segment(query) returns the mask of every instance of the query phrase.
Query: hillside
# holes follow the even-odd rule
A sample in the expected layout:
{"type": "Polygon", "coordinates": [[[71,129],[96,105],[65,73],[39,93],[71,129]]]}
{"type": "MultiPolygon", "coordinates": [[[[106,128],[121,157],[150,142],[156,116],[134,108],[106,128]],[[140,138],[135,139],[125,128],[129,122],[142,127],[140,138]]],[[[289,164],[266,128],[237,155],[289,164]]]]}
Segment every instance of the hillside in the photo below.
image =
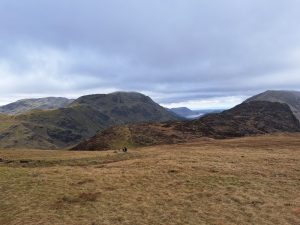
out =
{"type": "Polygon", "coordinates": [[[149,146],[161,144],[167,144],[182,143],[187,141],[196,136],[189,133],[184,133],[177,129],[176,130],[176,125],[181,124],[181,122],[166,122],[164,123],[146,123],[117,126],[111,127],[103,131],[91,138],[82,142],[76,146],[71,149],[74,150],[99,150],[120,149],[125,146],[130,147],[149,146]]]}
{"type": "Polygon", "coordinates": [[[14,102],[0,107],[0,113],[12,115],[19,114],[35,109],[45,110],[62,108],[67,106],[74,101],[71,99],[64,98],[60,97],[46,97],[48,98],[29,99],[25,99],[14,102]]]}
{"type": "Polygon", "coordinates": [[[280,132],[300,132],[300,123],[286,104],[271,102],[256,101],[244,103],[222,113],[210,114],[199,119],[190,121],[148,124],[141,124],[113,127],[99,133],[92,138],[81,143],[73,148],[73,150],[98,150],[117,149],[123,146],[135,147],[140,146],[147,146],[161,144],[167,144],[187,142],[193,139],[202,137],[219,138],[226,138],[239,137],[280,132]]]}
{"type": "Polygon", "coordinates": [[[184,132],[189,132],[199,136],[204,136],[218,138],[241,137],[262,134],[282,132],[300,132],[300,123],[294,115],[288,105],[282,103],[274,102],[252,101],[254,102],[245,102],[229,110],[227,110],[221,113],[207,115],[197,120],[182,123],[182,125],[178,128],[184,132]]]}
{"type": "Polygon", "coordinates": [[[10,121],[11,126],[7,126],[0,130],[0,148],[29,148],[52,149],[62,148],[79,143],[82,139],[90,137],[94,135],[98,132],[110,126],[114,125],[141,122],[159,122],[180,119],[175,116],[153,101],[148,97],[138,93],[119,93],[121,92],[104,95],[93,95],[80,97],[67,107],[53,110],[32,110],[16,116],[8,116],[0,117],[1,123],[6,124],[10,121]]]}
{"type": "Polygon", "coordinates": [[[274,91],[270,90],[257,95],[252,97],[247,100],[246,101],[246,102],[257,101],[262,101],[277,102],[284,103],[290,106],[291,109],[299,121],[300,119],[300,92],[298,91],[274,91]]]}
{"type": "Polygon", "coordinates": [[[97,152],[75,151],[0,150],[0,155],[3,160],[0,164],[0,225],[33,225],[37,224],[48,225],[188,225],[240,224],[245,225],[294,225],[299,224],[300,206],[299,198],[300,194],[299,182],[300,134],[290,134],[288,135],[270,135],[222,140],[202,139],[176,145],[161,145],[144,148],[131,149],[126,153],[115,151],[97,152]]]}

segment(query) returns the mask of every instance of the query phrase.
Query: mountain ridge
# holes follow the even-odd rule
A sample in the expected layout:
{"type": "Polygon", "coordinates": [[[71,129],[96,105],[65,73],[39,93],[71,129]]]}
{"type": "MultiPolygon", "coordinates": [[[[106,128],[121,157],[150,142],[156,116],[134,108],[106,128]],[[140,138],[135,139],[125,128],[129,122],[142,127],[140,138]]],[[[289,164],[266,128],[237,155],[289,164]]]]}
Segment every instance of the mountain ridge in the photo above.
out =
{"type": "Polygon", "coordinates": [[[206,137],[219,139],[257,135],[281,132],[300,132],[300,123],[295,116],[288,105],[283,103],[273,102],[254,101],[252,102],[246,102],[236,106],[233,108],[220,113],[210,114],[195,120],[189,121],[148,124],[140,124],[112,127],[105,130],[99,133],[90,139],[84,141],[71,149],[74,150],[100,150],[117,149],[123,146],[137,147],[164,144],[172,144],[186,142],[198,138],[206,137]]]}
{"type": "Polygon", "coordinates": [[[72,100],[74,99],[70,99],[62,97],[44,97],[46,98],[41,98],[23,99],[10,103],[6,105],[0,106],[0,113],[5,114],[11,115],[15,115],[27,112],[28,111],[36,109],[46,110],[62,108],[67,106],[74,101],[72,100]]]}
{"type": "Polygon", "coordinates": [[[0,148],[24,148],[57,149],[66,148],[80,145],[82,149],[89,148],[93,149],[110,148],[126,144],[133,146],[146,146],[154,144],[163,144],[178,143],[201,137],[218,138],[229,138],[264,134],[280,132],[300,132],[300,126],[297,114],[300,107],[300,92],[278,91],[268,91],[252,97],[231,109],[218,113],[211,113],[203,116],[198,119],[184,121],[183,119],[159,105],[149,97],[136,92],[116,92],[109,94],[100,94],[88,95],[80,97],[64,107],[55,109],[33,109],[14,115],[8,115],[0,114],[0,148]]]}
{"type": "Polygon", "coordinates": [[[12,116],[3,116],[0,123],[9,125],[0,127],[0,148],[38,148],[39,146],[44,149],[54,149],[65,148],[80,142],[80,140],[90,137],[110,126],[122,124],[141,122],[161,122],[171,120],[178,120],[180,118],[167,111],[162,107],[143,94],[118,92],[119,93],[93,95],[83,96],[74,101],[66,107],[52,110],[31,110],[24,113],[12,116]]]}

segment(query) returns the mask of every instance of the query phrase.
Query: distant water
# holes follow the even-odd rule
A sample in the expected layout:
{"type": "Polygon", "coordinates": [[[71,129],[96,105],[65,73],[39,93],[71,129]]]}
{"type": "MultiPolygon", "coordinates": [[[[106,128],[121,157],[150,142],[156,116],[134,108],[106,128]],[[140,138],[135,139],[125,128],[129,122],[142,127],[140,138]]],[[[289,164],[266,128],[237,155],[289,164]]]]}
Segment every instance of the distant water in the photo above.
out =
{"type": "Polygon", "coordinates": [[[219,113],[225,110],[220,109],[217,109],[215,110],[194,110],[194,112],[195,114],[187,116],[185,117],[188,119],[196,119],[208,114],[215,113],[219,113]]]}
{"type": "Polygon", "coordinates": [[[190,115],[185,118],[190,119],[195,119],[200,117],[206,114],[204,113],[200,113],[198,114],[190,115]]]}

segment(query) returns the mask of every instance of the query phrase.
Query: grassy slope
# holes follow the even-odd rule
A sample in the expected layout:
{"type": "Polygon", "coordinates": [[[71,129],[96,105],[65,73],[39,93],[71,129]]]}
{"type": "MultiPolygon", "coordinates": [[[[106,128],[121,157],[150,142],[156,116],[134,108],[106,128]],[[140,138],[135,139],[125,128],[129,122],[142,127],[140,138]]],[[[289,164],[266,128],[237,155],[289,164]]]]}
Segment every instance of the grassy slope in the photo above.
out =
{"type": "Polygon", "coordinates": [[[178,122],[167,122],[165,123],[145,123],[117,126],[111,127],[105,130],[91,138],[82,142],[74,147],[73,146],[73,150],[100,150],[119,149],[125,146],[130,147],[141,147],[164,144],[168,144],[181,143],[190,140],[193,136],[187,133],[180,132],[174,128],[182,123],[178,122]]]}
{"type": "Polygon", "coordinates": [[[126,224],[130,225],[151,224],[179,224],[300,224],[300,182],[299,151],[300,142],[299,135],[288,136],[278,135],[228,140],[216,140],[206,139],[179,145],[167,145],[131,150],[126,154],[119,152],[81,152],[20,150],[16,151],[0,151],[0,156],[6,160],[13,160],[10,164],[0,162],[0,224],[10,225],[15,224],[58,224],[86,224],[90,225],[95,224],[126,224]],[[32,160],[27,163],[19,163],[21,159],[32,160]]]}
{"type": "Polygon", "coordinates": [[[15,124],[16,124],[16,122],[13,117],[6,115],[0,114],[0,132],[5,130],[11,126],[15,124]]]}
{"type": "Polygon", "coordinates": [[[25,114],[18,116],[18,119],[39,125],[59,127],[59,128],[72,130],[75,133],[81,133],[84,135],[89,135],[93,134],[98,130],[102,128],[106,125],[105,120],[108,120],[108,118],[100,113],[88,107],[82,106],[75,106],[73,107],[67,108],[54,110],[42,111],[41,110],[31,111],[25,114]]]}
{"type": "Polygon", "coordinates": [[[75,106],[69,108],[43,111],[41,110],[33,110],[17,116],[8,116],[0,115],[0,135],[6,134],[1,139],[0,148],[11,148],[12,146],[16,148],[28,148],[28,147],[40,149],[55,149],[69,146],[79,142],[82,138],[91,136],[108,125],[111,121],[104,115],[88,107],[82,106],[75,106]]]}

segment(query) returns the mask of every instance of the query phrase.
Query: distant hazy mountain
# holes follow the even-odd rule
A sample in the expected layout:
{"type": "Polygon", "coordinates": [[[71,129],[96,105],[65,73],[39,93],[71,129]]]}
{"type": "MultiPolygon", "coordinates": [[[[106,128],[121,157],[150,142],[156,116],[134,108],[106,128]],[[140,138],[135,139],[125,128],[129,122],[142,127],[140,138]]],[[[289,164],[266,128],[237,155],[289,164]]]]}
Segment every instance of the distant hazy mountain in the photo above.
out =
{"type": "Polygon", "coordinates": [[[176,108],[172,108],[169,110],[180,116],[189,119],[194,119],[209,113],[214,113],[224,111],[222,110],[209,109],[203,110],[192,110],[186,107],[180,107],[176,108]]]}
{"type": "Polygon", "coordinates": [[[23,113],[34,109],[38,109],[45,110],[62,108],[68,106],[73,100],[65,98],[59,97],[46,97],[48,98],[29,99],[25,99],[14,102],[7,105],[1,106],[0,107],[0,113],[12,115],[17,114],[23,113]]]}
{"type": "Polygon", "coordinates": [[[270,90],[252,97],[247,100],[246,101],[246,102],[257,101],[262,101],[277,102],[284,103],[290,106],[291,109],[299,121],[300,119],[300,92],[296,91],[274,91],[270,90]]]}
{"type": "Polygon", "coordinates": [[[118,93],[93,95],[84,96],[79,98],[66,107],[53,110],[31,110],[16,116],[0,115],[0,148],[29,148],[52,149],[61,148],[76,144],[81,140],[93,136],[97,132],[113,125],[142,122],[158,122],[181,119],[179,117],[169,112],[146,96],[138,93],[116,92],[118,93]]]}
{"type": "Polygon", "coordinates": [[[140,146],[146,146],[160,144],[169,144],[186,142],[195,138],[203,137],[218,138],[227,138],[248,136],[262,134],[281,132],[300,132],[300,124],[288,105],[283,103],[262,101],[244,102],[243,103],[229,110],[219,113],[209,114],[198,119],[190,121],[147,124],[138,124],[112,127],[99,133],[92,138],[81,143],[72,149],[77,150],[98,150],[117,149],[123,146],[135,147],[140,146]]]}
{"type": "Polygon", "coordinates": [[[183,117],[186,117],[191,116],[195,114],[193,111],[186,107],[180,107],[176,108],[172,108],[169,110],[183,117]]]}

